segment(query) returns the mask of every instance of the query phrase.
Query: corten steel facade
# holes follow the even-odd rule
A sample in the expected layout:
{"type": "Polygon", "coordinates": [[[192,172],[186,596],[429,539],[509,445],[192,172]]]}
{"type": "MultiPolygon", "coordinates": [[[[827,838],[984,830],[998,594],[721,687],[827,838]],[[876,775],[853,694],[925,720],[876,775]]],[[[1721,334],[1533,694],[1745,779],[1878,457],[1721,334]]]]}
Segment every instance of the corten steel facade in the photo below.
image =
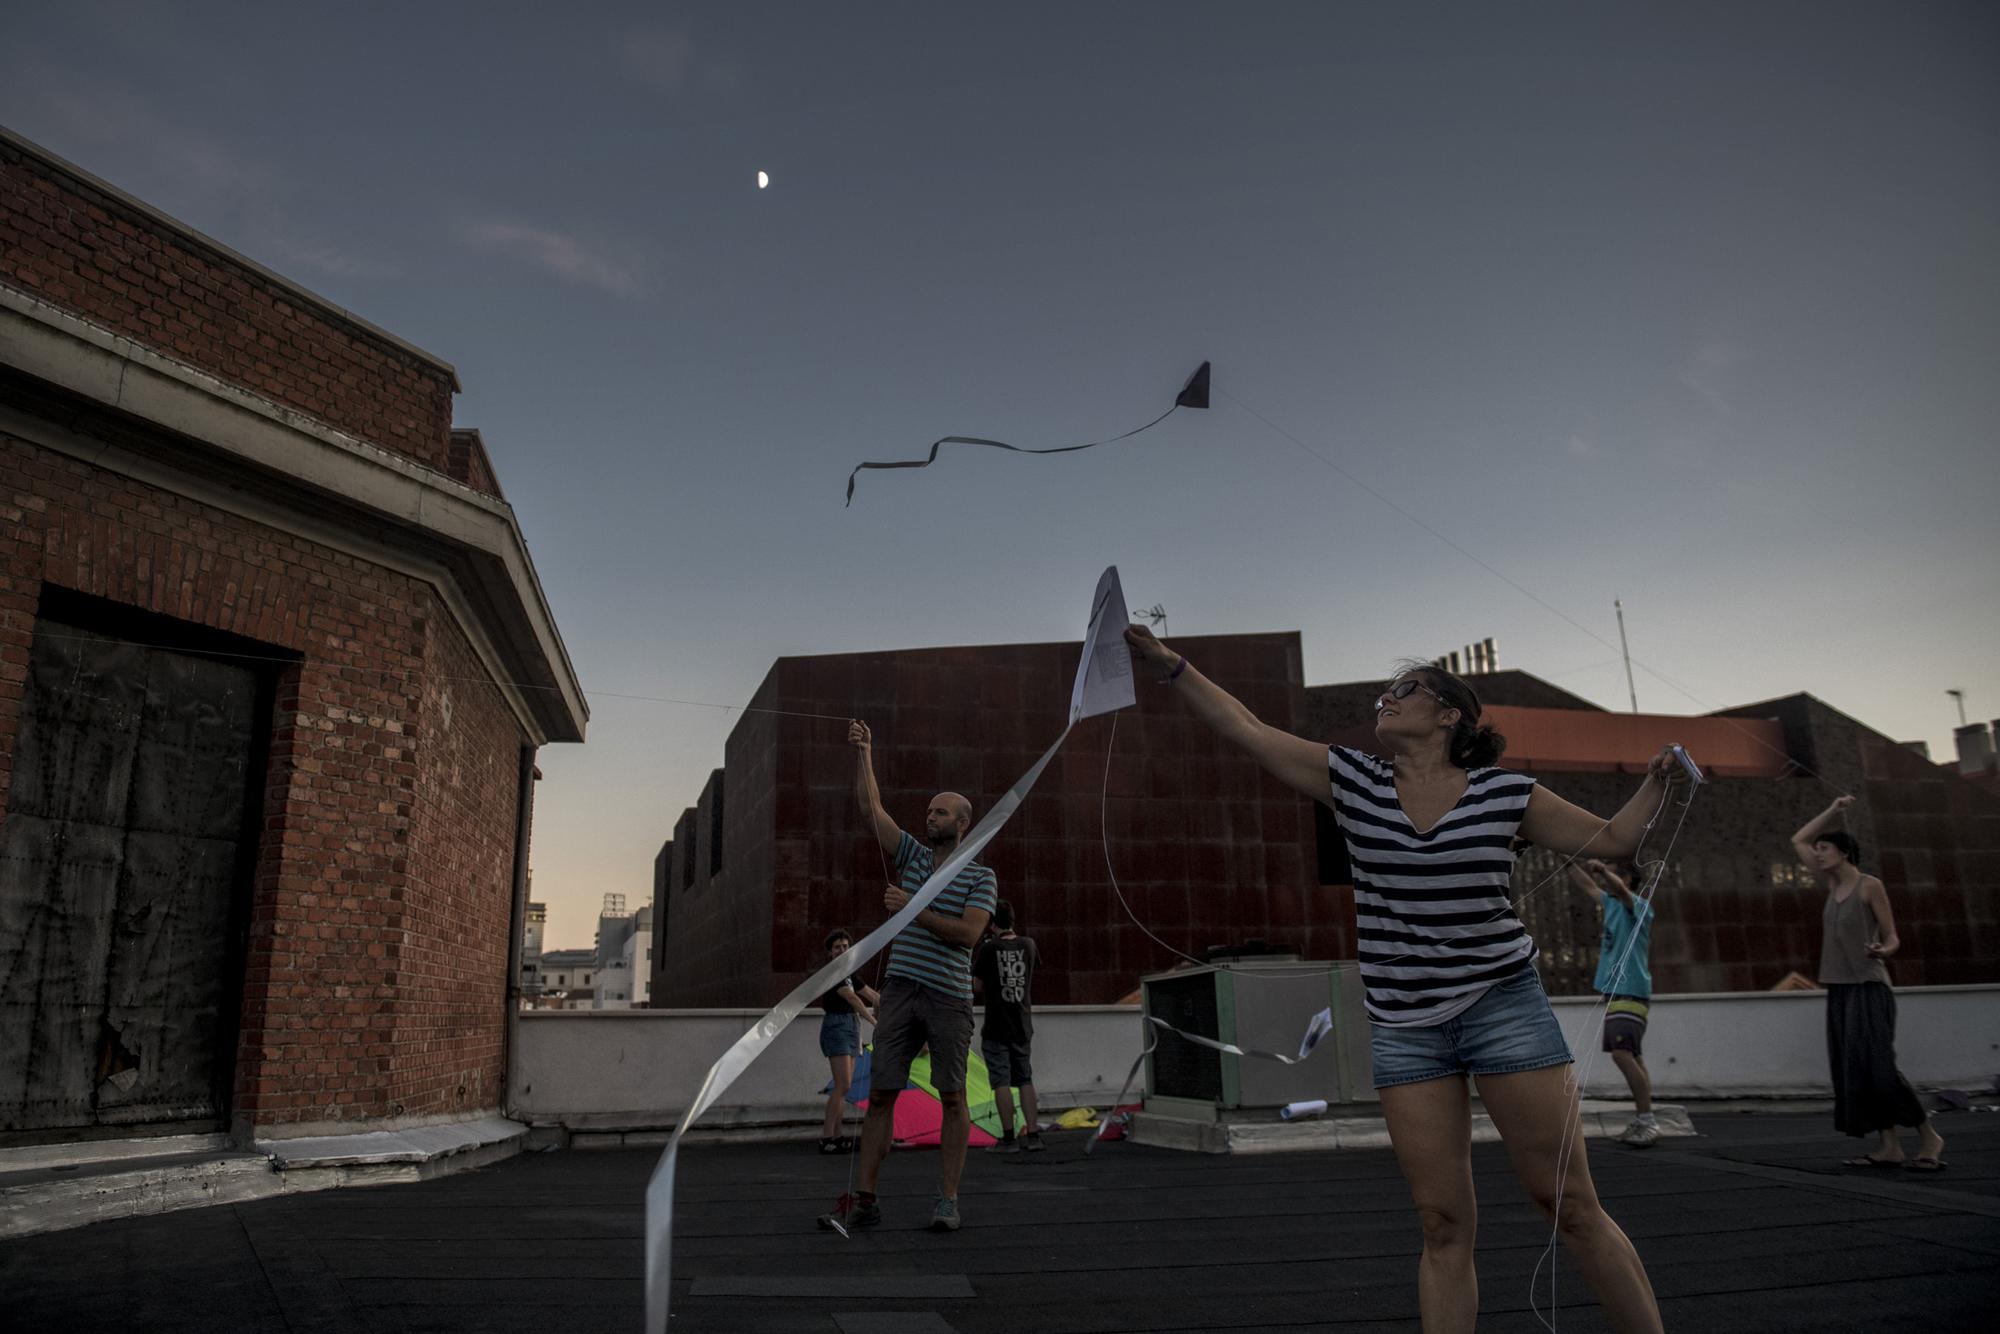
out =
{"type": "Polygon", "coordinates": [[[0,1133],[46,1137],[148,1123],[216,1124],[268,1136],[339,1124],[419,1123],[497,1108],[503,1093],[511,951],[520,934],[534,747],[582,737],[582,696],[477,432],[452,428],[453,369],[26,142],[0,132],[0,809],[0,935],[13,951],[0,987],[0,1133]]]}
{"type": "MultiPolygon", "coordinates": [[[[1470,678],[1511,743],[1503,764],[1534,774],[1558,794],[1607,816],[1636,791],[1649,756],[1665,741],[1680,741],[1709,768],[1709,781],[1696,794],[1656,894],[1651,956],[1656,991],[1681,993],[1770,989],[1794,971],[1812,979],[1818,967],[1824,891],[1794,859],[1788,836],[1844,792],[1857,796],[1846,823],[1863,845],[1862,869],[1880,876],[1891,897],[1902,945],[1889,970],[1901,986],[2000,981],[2000,796],[1803,693],[1696,718],[1607,712],[1516,671],[1470,678]]],[[[1522,918],[1542,948],[1541,966],[1552,992],[1588,993],[1597,963],[1600,916],[1588,897],[1550,878],[1558,860],[1531,848],[1521,856],[1514,882],[1522,918]]],[[[1311,688],[1307,711],[1311,733],[1365,746],[1378,682],[1311,688]]],[[[1648,856],[1667,846],[1665,825],[1648,840],[1648,856]]]]}
{"type": "MultiPolygon", "coordinates": [[[[1113,1002],[1132,988],[1136,976],[1174,962],[1119,909],[1105,865],[1105,829],[1117,881],[1138,917],[1171,946],[1190,953],[1255,938],[1322,958],[1353,954],[1352,891],[1316,884],[1313,807],[1223,745],[1142,672],[1137,706],[1118,715],[1106,796],[1106,746],[1114,740],[1109,717],[1082,722],[984,858],[1042,951],[1034,997],[1044,1004],[1113,1002]]],[[[842,722],[747,712],[726,743],[725,764],[676,824],[656,881],[654,1007],[768,1004],[818,962],[823,935],[837,924],[859,933],[882,920],[883,858],[862,822],[853,793],[855,759],[842,722]]],[[[919,829],[929,797],[941,790],[961,791],[981,813],[1020,776],[1061,729],[1080,645],[1038,644],[780,659],[750,701],[751,707],[864,718],[874,731],[876,770],[886,808],[904,827],[919,829]]],[[[1290,633],[1176,640],[1176,646],[1266,719],[1298,726],[1304,701],[1298,636],[1290,633]]]]}
{"type": "MultiPolygon", "coordinates": [[[[1861,797],[1848,822],[1893,896],[1904,945],[1891,970],[1903,985],[2000,980],[2000,797],[1803,694],[1705,717],[1614,714],[1525,673],[1506,670],[1472,678],[1511,745],[1503,764],[1535,775],[1563,796],[1607,816],[1638,788],[1647,760],[1666,740],[1682,741],[1708,768],[1659,887],[1652,970],[1659,992],[1760,990],[1816,969],[1823,893],[1793,861],[1787,836],[1843,790],[1861,797]]],[[[715,772],[656,860],[654,1006],[767,1005],[817,961],[820,939],[836,923],[858,932],[880,920],[881,860],[861,826],[851,791],[853,758],[840,723],[748,713],[727,742],[725,768],[715,772]]],[[[1344,854],[1325,808],[1290,795],[1194,722],[1165,689],[1141,681],[1138,707],[1120,716],[1110,773],[1109,842],[1119,881],[1142,922],[1187,953],[1257,939],[1316,958],[1352,957],[1354,913],[1344,854]]],[[[935,790],[960,788],[979,806],[1012,782],[1059,727],[1073,644],[882,653],[778,661],[752,701],[754,707],[864,716],[875,726],[878,774],[891,815],[912,826],[935,790]]],[[[1129,994],[1140,974],[1172,963],[1116,906],[1105,871],[1098,810],[1109,719],[1086,722],[986,856],[1044,954],[1035,994],[1042,1003],[1106,1003],[1129,994]]],[[[1270,723],[1370,750],[1376,681],[1303,688],[1295,634],[1174,641],[1270,723]]],[[[1540,965],[1552,992],[1587,994],[1596,969],[1600,919],[1592,902],[1554,873],[1558,859],[1528,848],[1514,877],[1520,914],[1542,948],[1540,965]]],[[[1666,848],[1665,823],[1648,853],[1666,848]]]]}

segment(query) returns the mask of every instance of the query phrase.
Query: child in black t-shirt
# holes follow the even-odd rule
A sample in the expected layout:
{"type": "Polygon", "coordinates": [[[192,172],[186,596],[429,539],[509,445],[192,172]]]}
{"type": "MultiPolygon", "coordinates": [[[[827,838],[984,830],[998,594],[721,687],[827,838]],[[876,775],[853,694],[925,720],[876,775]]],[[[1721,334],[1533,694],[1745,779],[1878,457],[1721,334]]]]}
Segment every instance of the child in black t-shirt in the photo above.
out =
{"type": "Polygon", "coordinates": [[[1031,1063],[1032,1018],[1031,983],[1040,956],[1033,940],[1015,932],[1014,910],[1007,900],[999,900],[992,916],[993,933],[984,942],[972,970],[984,998],[981,1054],[987,1069],[1004,1135],[987,1152],[1006,1154],[1042,1149],[1031,1063]],[[1024,1135],[1015,1138],[1014,1089],[1019,1088],[1024,1135]]]}
{"type": "MultiPolygon", "coordinates": [[[[857,1015],[872,1026],[877,1022],[873,1007],[880,999],[875,990],[847,976],[818,1000],[824,1013],[820,1033],[820,1048],[831,1064],[832,1086],[826,1106],[820,1152],[826,1154],[846,1152],[853,1147],[850,1139],[840,1134],[845,1102],[860,1049],[857,1015]]],[[[825,938],[828,962],[850,949],[853,938],[843,929],[836,929],[825,938]]]]}

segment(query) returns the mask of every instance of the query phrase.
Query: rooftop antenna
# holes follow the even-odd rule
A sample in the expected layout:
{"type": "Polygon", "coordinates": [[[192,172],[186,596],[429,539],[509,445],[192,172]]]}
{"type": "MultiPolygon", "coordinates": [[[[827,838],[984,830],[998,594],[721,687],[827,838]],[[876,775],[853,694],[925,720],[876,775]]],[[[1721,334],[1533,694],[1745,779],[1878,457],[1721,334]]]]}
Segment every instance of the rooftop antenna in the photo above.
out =
{"type": "Polygon", "coordinates": [[[1621,647],[1631,706],[1631,711],[1635,714],[1639,712],[1636,699],[1636,689],[1634,683],[1621,600],[1614,598],[1614,607],[1616,611],[1621,643],[1621,647]]]}
{"type": "Polygon", "coordinates": [[[1162,637],[1170,637],[1170,631],[1167,627],[1167,613],[1163,605],[1157,603],[1150,608],[1138,609],[1132,613],[1135,617],[1150,622],[1162,637]]]}
{"type": "Polygon", "coordinates": [[[1962,728],[1968,725],[1965,707],[1965,691],[1961,689],[1948,689],[1944,692],[1955,700],[1959,717],[1959,726],[1962,728]]]}

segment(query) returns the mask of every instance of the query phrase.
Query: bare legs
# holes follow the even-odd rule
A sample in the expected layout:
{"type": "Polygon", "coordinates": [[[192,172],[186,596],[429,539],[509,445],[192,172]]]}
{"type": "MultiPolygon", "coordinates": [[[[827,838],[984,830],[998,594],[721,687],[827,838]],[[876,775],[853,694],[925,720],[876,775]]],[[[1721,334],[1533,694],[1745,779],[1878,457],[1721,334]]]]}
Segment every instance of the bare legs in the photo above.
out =
{"type": "MultiPolygon", "coordinates": [[[[890,1150],[895,1102],[899,1091],[876,1091],[871,1093],[859,1149],[856,1179],[857,1189],[872,1194],[876,1192],[882,1164],[890,1150]]],[[[956,1199],[966,1156],[971,1121],[965,1095],[962,1091],[940,1091],[938,1095],[942,1108],[940,1155],[940,1193],[947,1199],[956,1199]]]]}
{"type": "Polygon", "coordinates": [[[947,1199],[956,1199],[966,1157],[971,1120],[964,1090],[948,1091],[939,1090],[938,1096],[942,1109],[940,1149],[940,1194],[947,1199]]]}
{"type": "Polygon", "coordinates": [[[1626,1050],[1615,1050],[1611,1053],[1614,1062],[1624,1077],[1633,1096],[1636,1111],[1640,1116],[1649,1113],[1652,1108],[1651,1087],[1649,1073],[1640,1057],[1626,1050]]]}
{"type": "Polygon", "coordinates": [[[832,1080],[832,1087],[825,1107],[823,1139],[836,1139],[840,1134],[846,1098],[851,1086],[856,1059],[851,1055],[829,1057],[832,1080]]]}
{"type": "Polygon", "coordinates": [[[871,1194],[876,1192],[881,1167],[889,1152],[892,1136],[894,1107],[899,1090],[871,1091],[864,1121],[858,1158],[856,1185],[857,1190],[871,1194]]]}
{"type": "MultiPolygon", "coordinates": [[[[1878,1131],[1878,1148],[1867,1156],[1877,1161],[1891,1163],[1905,1161],[1905,1156],[1898,1127],[1888,1127],[1878,1131]]],[[[1931,1120],[1927,1119],[1918,1127],[1918,1156],[1941,1162],[1944,1141],[1931,1120]]]]}
{"type": "Polygon", "coordinates": [[[1478,1295],[1474,1255],[1476,1204],[1470,1158],[1470,1111],[1467,1081],[1462,1075],[1384,1088],[1378,1091],[1394,1149],[1423,1227],[1423,1250],[1419,1268],[1419,1303],[1424,1334],[1467,1334],[1476,1327],[1478,1295]]]}
{"type": "MultiPolygon", "coordinates": [[[[996,1106],[1004,1137],[1011,1138],[1015,1135],[1015,1106],[1012,1088],[1000,1086],[993,1089],[996,1106]]],[[[1021,1099],[1022,1127],[1024,1132],[1033,1133],[1039,1127],[1037,1097],[1035,1087],[1031,1084],[1020,1085],[1021,1099]]]]}
{"type": "MultiPolygon", "coordinates": [[[[1657,1334],[1662,1324],[1649,1281],[1632,1244],[1601,1207],[1592,1183],[1567,1066],[1482,1078],[1481,1099],[1505,1142],[1514,1170],[1536,1205],[1554,1223],[1568,1252],[1620,1334],[1657,1334]]],[[[1456,1076],[1381,1089],[1380,1097],[1395,1151],[1423,1227],[1424,1246],[1419,1268],[1419,1302],[1424,1334],[1467,1334],[1475,1328],[1479,1304],[1474,1252],[1477,1216],[1470,1157],[1470,1105],[1466,1078],[1456,1076]]]]}
{"type": "Polygon", "coordinates": [[[1568,1066],[1560,1065],[1531,1071],[1481,1077],[1479,1094],[1506,1146],[1514,1171],[1538,1208],[1552,1221],[1569,1255],[1602,1306],[1613,1329],[1623,1334],[1655,1334],[1663,1328],[1657,1304],[1641,1261],[1629,1240],[1603,1209],[1595,1193],[1578,1116],[1578,1100],[1568,1066]]]}

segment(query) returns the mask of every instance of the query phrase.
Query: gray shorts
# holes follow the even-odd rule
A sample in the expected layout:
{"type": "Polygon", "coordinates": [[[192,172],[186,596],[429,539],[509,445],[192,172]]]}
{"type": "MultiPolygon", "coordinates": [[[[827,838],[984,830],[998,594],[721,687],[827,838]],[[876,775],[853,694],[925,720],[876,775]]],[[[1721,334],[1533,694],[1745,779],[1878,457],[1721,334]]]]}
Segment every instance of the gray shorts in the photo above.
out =
{"type": "Polygon", "coordinates": [[[930,1050],[932,1083],[939,1092],[963,1091],[966,1085],[967,1058],[975,1022],[971,1001],[953,998],[905,977],[890,977],[883,985],[877,1011],[870,1079],[871,1092],[894,1092],[906,1087],[911,1064],[927,1044],[930,1050]]]}
{"type": "Polygon", "coordinates": [[[990,1083],[993,1088],[1016,1088],[1033,1084],[1029,1044],[1005,1042],[982,1038],[981,1053],[987,1068],[990,1083]]]}

